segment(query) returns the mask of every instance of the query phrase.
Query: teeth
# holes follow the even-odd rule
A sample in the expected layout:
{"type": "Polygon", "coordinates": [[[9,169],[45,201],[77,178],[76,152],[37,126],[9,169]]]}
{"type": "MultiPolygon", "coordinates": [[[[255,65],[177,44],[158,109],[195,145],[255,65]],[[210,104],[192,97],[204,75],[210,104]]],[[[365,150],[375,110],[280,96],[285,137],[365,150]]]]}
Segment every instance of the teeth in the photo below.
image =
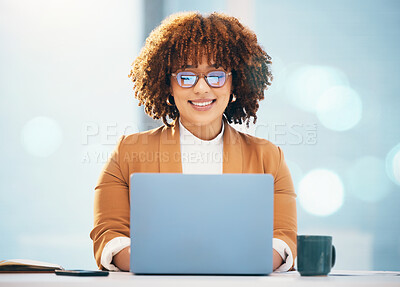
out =
{"type": "Polygon", "coordinates": [[[193,104],[197,106],[206,106],[212,103],[214,101],[209,101],[207,102],[200,102],[202,103],[198,102],[200,103],[190,102],[193,104]]]}

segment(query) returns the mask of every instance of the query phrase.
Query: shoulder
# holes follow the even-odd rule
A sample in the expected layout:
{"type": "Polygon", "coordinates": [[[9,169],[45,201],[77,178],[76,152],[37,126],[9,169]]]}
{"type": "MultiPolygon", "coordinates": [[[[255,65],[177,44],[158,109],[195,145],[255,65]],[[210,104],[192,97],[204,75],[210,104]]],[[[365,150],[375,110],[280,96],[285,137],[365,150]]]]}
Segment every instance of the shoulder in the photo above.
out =
{"type": "Polygon", "coordinates": [[[245,144],[251,145],[258,146],[256,145],[272,147],[276,147],[273,143],[263,138],[257,137],[243,132],[237,131],[238,135],[245,144]]]}
{"type": "Polygon", "coordinates": [[[249,149],[255,151],[261,151],[259,152],[274,154],[278,156],[281,152],[281,149],[273,143],[263,138],[258,137],[242,132],[238,131],[232,127],[231,127],[238,138],[239,138],[242,145],[242,148],[247,149],[249,149]]]}
{"type": "Polygon", "coordinates": [[[153,153],[159,149],[161,135],[163,130],[168,127],[163,126],[150,130],[142,132],[126,135],[121,136],[114,150],[113,157],[121,162],[133,159],[141,155],[148,153],[153,153]]]}
{"type": "Polygon", "coordinates": [[[161,134],[164,129],[168,129],[168,127],[164,126],[160,126],[160,127],[150,130],[142,132],[122,136],[120,142],[121,145],[139,145],[143,144],[154,143],[160,138],[161,134]]]}
{"type": "Polygon", "coordinates": [[[264,173],[271,173],[276,179],[279,169],[280,171],[283,164],[284,166],[284,155],[282,150],[280,147],[265,139],[250,135],[242,132],[236,131],[236,136],[240,139],[239,141],[241,145],[242,156],[246,166],[252,166],[254,171],[254,166],[258,166],[260,168],[257,170],[263,170],[264,173]]]}
{"type": "MultiPolygon", "coordinates": [[[[274,167],[279,168],[284,158],[282,150],[277,146],[271,142],[265,139],[254,136],[238,131],[229,125],[229,137],[227,137],[231,142],[226,144],[240,144],[240,147],[242,154],[243,159],[250,165],[254,164],[254,162],[262,162],[264,167],[268,167],[270,168],[274,167]]],[[[275,170],[270,170],[270,173],[275,174],[275,170]]]]}

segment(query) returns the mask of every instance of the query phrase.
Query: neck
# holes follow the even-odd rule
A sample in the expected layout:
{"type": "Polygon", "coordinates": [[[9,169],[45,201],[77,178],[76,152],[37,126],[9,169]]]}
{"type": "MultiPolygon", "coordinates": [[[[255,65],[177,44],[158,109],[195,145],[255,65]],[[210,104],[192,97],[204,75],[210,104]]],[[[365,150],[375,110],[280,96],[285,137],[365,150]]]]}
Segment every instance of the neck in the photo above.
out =
{"type": "Polygon", "coordinates": [[[181,119],[180,120],[183,126],[195,136],[199,139],[208,141],[214,139],[221,132],[222,128],[222,118],[218,120],[217,120],[212,123],[204,125],[196,125],[181,119]]]}

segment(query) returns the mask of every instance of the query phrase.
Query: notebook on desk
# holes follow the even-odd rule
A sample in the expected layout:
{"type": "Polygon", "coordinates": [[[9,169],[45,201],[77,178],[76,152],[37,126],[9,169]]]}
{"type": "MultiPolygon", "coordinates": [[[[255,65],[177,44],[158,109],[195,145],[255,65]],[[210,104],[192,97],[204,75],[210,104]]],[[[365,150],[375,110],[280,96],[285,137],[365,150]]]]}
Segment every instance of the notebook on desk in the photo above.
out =
{"type": "Polygon", "coordinates": [[[227,274],[264,275],[272,272],[273,203],[273,176],[266,174],[243,174],[197,175],[157,173],[139,173],[131,175],[131,272],[138,274],[227,274]]]}

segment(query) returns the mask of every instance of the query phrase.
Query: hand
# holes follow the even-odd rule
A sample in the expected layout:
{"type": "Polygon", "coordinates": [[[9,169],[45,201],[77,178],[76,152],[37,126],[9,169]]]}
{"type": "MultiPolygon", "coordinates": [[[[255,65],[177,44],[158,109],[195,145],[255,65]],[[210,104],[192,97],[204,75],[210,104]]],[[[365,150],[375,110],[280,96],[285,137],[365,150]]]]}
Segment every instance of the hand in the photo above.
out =
{"type": "MultiPolygon", "coordinates": [[[[127,247],[123,249],[113,257],[113,259],[112,263],[120,269],[120,270],[125,271],[129,271],[130,267],[130,247],[127,247]]],[[[282,265],[283,261],[282,257],[281,257],[277,251],[273,249],[273,270],[275,270],[280,266],[282,265]]]]}
{"type": "Polygon", "coordinates": [[[273,251],[273,271],[274,271],[279,267],[282,265],[283,261],[282,257],[279,254],[274,248],[273,251]]]}
{"type": "Polygon", "coordinates": [[[112,264],[113,264],[121,270],[124,271],[129,271],[130,269],[130,246],[127,247],[123,249],[113,257],[112,264]]]}

